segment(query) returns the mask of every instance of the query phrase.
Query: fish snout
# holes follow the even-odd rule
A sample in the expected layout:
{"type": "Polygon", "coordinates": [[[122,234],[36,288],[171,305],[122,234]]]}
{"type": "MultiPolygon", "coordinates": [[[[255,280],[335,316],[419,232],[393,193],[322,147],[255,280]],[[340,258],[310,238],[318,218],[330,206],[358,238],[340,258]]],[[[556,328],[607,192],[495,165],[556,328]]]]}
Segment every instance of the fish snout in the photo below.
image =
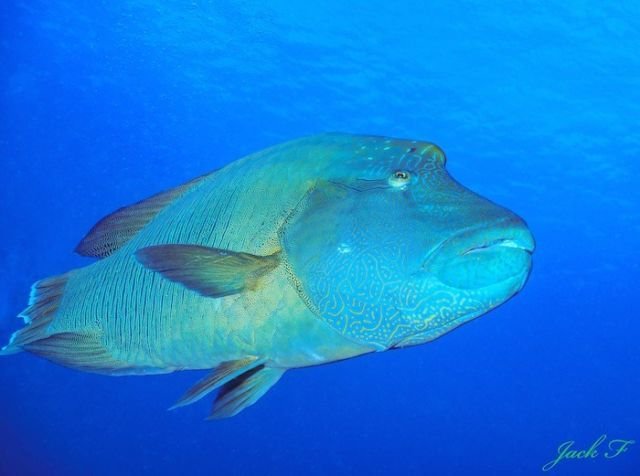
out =
{"type": "Polygon", "coordinates": [[[534,238],[524,221],[512,213],[491,223],[466,228],[454,234],[442,243],[425,262],[424,267],[426,271],[434,275],[445,284],[452,287],[466,289],[482,288],[517,278],[524,284],[531,268],[531,256],[535,248],[534,238]]]}

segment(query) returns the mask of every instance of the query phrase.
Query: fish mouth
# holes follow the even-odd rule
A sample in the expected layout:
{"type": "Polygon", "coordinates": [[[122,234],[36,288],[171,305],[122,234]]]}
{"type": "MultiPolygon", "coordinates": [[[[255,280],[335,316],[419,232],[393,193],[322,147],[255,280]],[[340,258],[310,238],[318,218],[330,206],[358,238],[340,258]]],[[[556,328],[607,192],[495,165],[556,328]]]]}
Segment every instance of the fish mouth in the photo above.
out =
{"type": "Polygon", "coordinates": [[[523,220],[513,215],[489,224],[464,229],[452,235],[432,251],[423,264],[423,269],[437,278],[444,284],[460,289],[478,289],[496,285],[498,283],[528,275],[532,265],[532,255],[535,249],[535,240],[523,220]]]}
{"type": "Polygon", "coordinates": [[[463,255],[470,253],[479,252],[496,248],[510,248],[522,250],[530,254],[535,250],[535,241],[525,222],[515,215],[511,215],[491,223],[470,228],[459,232],[450,237],[447,241],[457,248],[458,252],[463,255]]]}
{"type": "Polygon", "coordinates": [[[431,260],[442,252],[448,251],[463,256],[471,253],[494,249],[499,247],[517,249],[524,251],[531,255],[535,249],[535,241],[525,222],[515,215],[503,218],[492,223],[462,229],[441,242],[427,254],[422,267],[426,267],[431,260]]]}
{"type": "Polygon", "coordinates": [[[504,248],[509,248],[521,250],[531,255],[534,251],[535,245],[532,240],[527,240],[515,238],[500,238],[472,246],[460,254],[463,256],[475,253],[486,251],[501,247],[504,248]]]}

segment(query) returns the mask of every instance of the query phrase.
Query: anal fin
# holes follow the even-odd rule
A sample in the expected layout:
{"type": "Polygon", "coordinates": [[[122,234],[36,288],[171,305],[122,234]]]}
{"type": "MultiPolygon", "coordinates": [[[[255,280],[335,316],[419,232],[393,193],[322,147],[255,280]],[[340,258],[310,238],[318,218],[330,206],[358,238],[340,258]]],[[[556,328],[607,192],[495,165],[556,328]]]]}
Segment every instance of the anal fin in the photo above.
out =
{"type": "Polygon", "coordinates": [[[286,369],[268,367],[260,365],[226,383],[219,392],[213,404],[212,410],[208,419],[219,419],[231,417],[253,404],[258,400],[279,380],[286,370],[286,369]]]}
{"type": "Polygon", "coordinates": [[[171,410],[196,402],[217,388],[232,380],[242,374],[263,363],[264,359],[258,360],[257,356],[248,358],[224,362],[217,367],[208,375],[199,381],[186,392],[170,409],[171,410]]]}

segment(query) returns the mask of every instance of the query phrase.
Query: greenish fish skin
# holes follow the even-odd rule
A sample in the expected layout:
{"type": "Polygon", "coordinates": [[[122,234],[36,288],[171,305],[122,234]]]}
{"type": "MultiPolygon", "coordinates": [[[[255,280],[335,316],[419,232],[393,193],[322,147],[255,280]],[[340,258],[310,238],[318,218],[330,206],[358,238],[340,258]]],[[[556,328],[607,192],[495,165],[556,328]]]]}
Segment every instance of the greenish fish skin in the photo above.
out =
{"type": "Polygon", "coordinates": [[[321,364],[373,352],[429,342],[508,300],[524,286],[530,271],[534,240],[522,218],[464,188],[446,173],[444,153],[434,144],[418,141],[343,134],[324,134],[284,143],[245,157],[189,184],[158,195],[155,202],[142,202],[100,222],[83,242],[86,249],[101,248],[92,255],[104,258],[65,275],[63,279],[35,283],[29,308],[23,312],[27,326],[15,334],[3,354],[26,350],[67,366],[114,375],[164,373],[186,369],[214,369],[226,365],[184,400],[189,403],[224,384],[212,416],[231,416],[257,400],[287,369],[321,364]],[[245,367],[247,377],[240,386],[254,397],[239,400],[233,392],[245,367]],[[187,250],[175,256],[172,250],[187,250]]]}

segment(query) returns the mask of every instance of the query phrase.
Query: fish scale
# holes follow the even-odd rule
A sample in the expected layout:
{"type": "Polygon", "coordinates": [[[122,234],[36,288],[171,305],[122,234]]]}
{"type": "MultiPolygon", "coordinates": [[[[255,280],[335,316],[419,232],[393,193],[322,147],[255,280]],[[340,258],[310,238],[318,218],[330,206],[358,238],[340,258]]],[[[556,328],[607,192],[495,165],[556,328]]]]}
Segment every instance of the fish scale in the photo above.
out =
{"type": "Polygon", "coordinates": [[[25,350],[71,368],[113,375],[162,373],[190,369],[211,369],[211,374],[194,385],[175,407],[194,402],[220,388],[211,411],[211,418],[230,417],[258,400],[288,369],[322,364],[373,352],[428,342],[491,309],[520,291],[528,276],[533,241],[523,221],[513,214],[461,186],[446,174],[444,153],[433,144],[418,141],[343,134],[324,134],[282,144],[240,159],[219,170],[119,210],[99,221],[75,249],[82,255],[100,259],[91,265],[34,283],[28,309],[23,311],[26,327],[16,332],[0,356],[25,350]],[[447,283],[463,283],[458,289],[447,283]]]}

